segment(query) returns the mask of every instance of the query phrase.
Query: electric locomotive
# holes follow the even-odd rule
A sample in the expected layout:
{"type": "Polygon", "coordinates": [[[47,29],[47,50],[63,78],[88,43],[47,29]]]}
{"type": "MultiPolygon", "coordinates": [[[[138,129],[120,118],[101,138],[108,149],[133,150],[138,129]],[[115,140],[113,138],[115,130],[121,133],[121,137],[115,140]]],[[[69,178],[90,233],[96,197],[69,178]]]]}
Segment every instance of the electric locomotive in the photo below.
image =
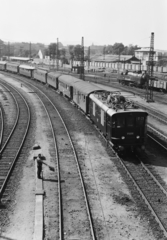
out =
{"type": "Polygon", "coordinates": [[[144,149],[145,142],[146,140],[147,112],[144,111],[135,106],[133,102],[129,100],[122,96],[120,92],[115,92],[100,91],[90,94],[89,113],[90,117],[100,129],[116,150],[121,151],[129,149],[134,150],[138,148],[144,149]]]}

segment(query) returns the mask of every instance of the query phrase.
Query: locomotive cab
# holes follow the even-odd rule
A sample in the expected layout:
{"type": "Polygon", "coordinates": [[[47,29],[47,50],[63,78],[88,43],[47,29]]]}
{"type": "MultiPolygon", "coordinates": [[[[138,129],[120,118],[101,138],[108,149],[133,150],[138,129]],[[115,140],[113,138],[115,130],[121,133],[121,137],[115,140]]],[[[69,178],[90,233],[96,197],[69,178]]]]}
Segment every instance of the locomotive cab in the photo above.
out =
{"type": "Polygon", "coordinates": [[[109,140],[110,140],[115,147],[115,148],[119,150],[123,150],[130,146],[132,148],[140,147],[140,148],[145,145],[146,137],[146,131],[147,113],[143,111],[144,112],[135,110],[137,111],[136,112],[126,111],[117,112],[111,115],[109,113],[107,116],[107,131],[109,140]]]}

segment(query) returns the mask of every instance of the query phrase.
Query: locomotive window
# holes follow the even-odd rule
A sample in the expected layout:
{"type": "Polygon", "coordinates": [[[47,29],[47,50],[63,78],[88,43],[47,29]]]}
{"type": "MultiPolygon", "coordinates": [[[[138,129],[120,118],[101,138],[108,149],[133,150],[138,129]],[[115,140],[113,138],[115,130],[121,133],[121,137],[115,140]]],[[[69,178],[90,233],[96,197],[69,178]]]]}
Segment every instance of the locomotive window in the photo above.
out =
{"type": "Polygon", "coordinates": [[[134,117],[130,116],[128,116],[127,121],[127,127],[133,127],[134,125],[134,117]]]}
{"type": "MultiPolygon", "coordinates": [[[[116,121],[114,117],[112,119],[112,128],[115,128],[116,126],[116,121]]],[[[109,121],[108,121],[109,123],[111,122],[109,121]]]]}
{"type": "Polygon", "coordinates": [[[144,117],[136,117],[136,126],[143,126],[144,122],[144,117]]]}
{"type": "Polygon", "coordinates": [[[117,128],[121,128],[125,127],[125,118],[121,117],[117,117],[117,128]]]}

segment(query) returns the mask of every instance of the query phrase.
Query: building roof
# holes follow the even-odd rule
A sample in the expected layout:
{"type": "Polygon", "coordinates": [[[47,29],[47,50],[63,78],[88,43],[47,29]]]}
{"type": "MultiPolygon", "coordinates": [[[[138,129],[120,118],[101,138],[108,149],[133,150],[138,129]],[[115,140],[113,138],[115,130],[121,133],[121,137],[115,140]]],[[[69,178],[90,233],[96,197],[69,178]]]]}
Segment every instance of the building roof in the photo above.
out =
{"type": "Polygon", "coordinates": [[[20,57],[10,57],[11,60],[22,61],[30,61],[31,59],[32,58],[20,57]]]}
{"type": "Polygon", "coordinates": [[[134,56],[130,55],[119,55],[121,56],[117,55],[105,55],[105,58],[102,54],[101,56],[96,56],[90,59],[93,61],[98,62],[116,62],[120,61],[124,62],[133,60],[138,61],[140,60],[138,59],[134,56]]]}
{"type": "MultiPolygon", "coordinates": [[[[149,52],[150,50],[149,46],[148,48],[142,48],[134,51],[137,52],[149,52]]],[[[155,52],[167,53],[167,50],[164,50],[154,49],[155,52]]]]}

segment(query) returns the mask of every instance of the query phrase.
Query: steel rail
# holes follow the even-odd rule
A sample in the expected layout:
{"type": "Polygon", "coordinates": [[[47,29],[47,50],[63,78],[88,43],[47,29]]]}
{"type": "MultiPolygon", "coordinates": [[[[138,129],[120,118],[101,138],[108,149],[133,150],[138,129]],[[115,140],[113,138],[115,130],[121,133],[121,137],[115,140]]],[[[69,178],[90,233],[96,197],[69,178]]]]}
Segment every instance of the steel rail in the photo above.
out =
{"type": "MultiPolygon", "coordinates": [[[[32,84],[30,83],[25,83],[32,86],[38,90],[36,91],[40,91],[48,100],[52,105],[55,110],[59,116],[64,126],[64,128],[65,128],[71,144],[71,146],[73,150],[75,158],[77,165],[78,171],[80,178],[81,182],[84,195],[86,204],[87,212],[90,224],[91,233],[93,240],[97,240],[96,239],[95,233],[93,225],[93,220],[91,214],[91,212],[89,204],[87,195],[86,190],[86,189],[83,178],[81,171],[81,170],[77,156],[76,151],[73,144],[72,139],[65,123],[60,113],[50,99],[38,88],[32,84]]],[[[19,79],[18,77],[17,79],[19,79]]]]}
{"type": "Polygon", "coordinates": [[[1,126],[0,139],[0,148],[1,148],[3,136],[4,128],[4,120],[2,108],[0,106],[0,114],[1,122],[1,126]]]}
{"type": "Polygon", "coordinates": [[[12,162],[7,174],[4,181],[3,182],[3,183],[0,190],[0,200],[2,197],[3,193],[5,189],[5,187],[9,179],[15,164],[21,150],[27,135],[29,129],[31,117],[30,110],[28,105],[26,101],[23,96],[19,93],[19,91],[14,88],[14,87],[9,84],[5,83],[9,86],[15,91],[17,92],[24,102],[27,108],[28,115],[28,119],[26,127],[25,132],[21,141],[21,143],[12,162]]]}
{"type": "Polygon", "coordinates": [[[16,99],[14,95],[7,87],[6,85],[5,87],[5,85],[1,83],[2,86],[8,90],[11,94],[14,100],[16,105],[17,113],[16,117],[15,122],[11,131],[9,135],[4,144],[0,150],[0,154],[1,156],[4,150],[12,135],[13,134],[18,122],[20,111],[17,100],[16,99]]]}
{"type": "Polygon", "coordinates": [[[63,221],[62,217],[63,213],[62,206],[62,196],[61,185],[60,168],[60,163],[58,151],[57,143],[55,134],[53,128],[52,122],[48,111],[42,100],[39,96],[40,95],[36,94],[44,108],[48,117],[50,124],[51,129],[52,131],[53,137],[55,148],[57,162],[58,182],[59,201],[59,216],[60,220],[58,221],[62,224],[59,225],[59,236],[61,240],[62,240],[64,235],[63,232],[64,232],[63,229],[63,221]]]}

